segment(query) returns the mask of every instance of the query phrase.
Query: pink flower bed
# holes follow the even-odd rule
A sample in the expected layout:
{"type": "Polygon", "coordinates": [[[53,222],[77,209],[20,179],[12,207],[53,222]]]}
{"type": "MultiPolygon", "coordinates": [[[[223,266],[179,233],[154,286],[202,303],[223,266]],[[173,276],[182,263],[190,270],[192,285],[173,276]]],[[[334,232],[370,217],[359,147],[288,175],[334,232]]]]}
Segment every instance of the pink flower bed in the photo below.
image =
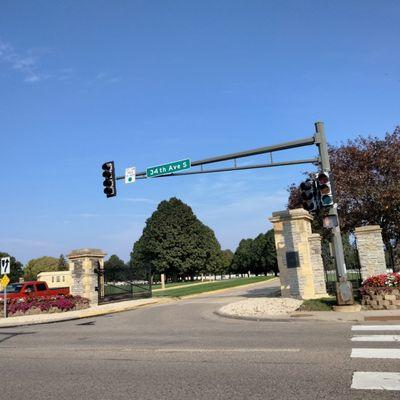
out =
{"type": "Polygon", "coordinates": [[[89,308],[89,300],[82,297],[69,295],[63,296],[42,297],[21,299],[12,299],[7,301],[8,316],[15,316],[20,315],[59,312],[89,308]]]}
{"type": "Polygon", "coordinates": [[[388,273],[386,274],[382,274],[371,277],[365,280],[362,284],[361,293],[366,294],[371,291],[375,292],[379,291],[389,293],[394,288],[400,288],[400,273],[388,273]]]}

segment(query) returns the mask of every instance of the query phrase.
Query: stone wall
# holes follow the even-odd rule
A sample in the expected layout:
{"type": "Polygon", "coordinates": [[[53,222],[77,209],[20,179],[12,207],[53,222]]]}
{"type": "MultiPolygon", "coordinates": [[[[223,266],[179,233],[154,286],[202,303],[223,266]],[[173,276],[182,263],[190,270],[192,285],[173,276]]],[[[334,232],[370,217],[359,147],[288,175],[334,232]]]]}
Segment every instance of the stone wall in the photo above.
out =
{"type": "Polygon", "coordinates": [[[355,233],[357,241],[357,247],[359,255],[362,279],[364,280],[372,276],[386,273],[386,264],[384,250],[384,244],[382,239],[381,228],[375,224],[371,226],[367,226],[356,228],[355,233]]]}
{"type": "Polygon", "coordinates": [[[376,310],[389,309],[387,310],[396,309],[400,309],[400,289],[390,289],[386,288],[385,290],[379,289],[369,289],[367,294],[364,294],[362,298],[362,304],[363,308],[372,310],[376,310]]]}

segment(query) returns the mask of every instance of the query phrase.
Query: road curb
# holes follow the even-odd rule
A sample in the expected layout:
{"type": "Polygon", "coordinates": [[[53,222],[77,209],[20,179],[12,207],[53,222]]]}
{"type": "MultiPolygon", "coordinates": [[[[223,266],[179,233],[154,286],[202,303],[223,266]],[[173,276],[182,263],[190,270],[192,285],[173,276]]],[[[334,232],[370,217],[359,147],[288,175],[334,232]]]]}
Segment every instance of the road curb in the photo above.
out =
{"type": "MultiPolygon", "coordinates": [[[[121,308],[115,308],[100,310],[93,310],[87,309],[83,310],[79,315],[68,315],[68,312],[63,313],[59,313],[59,315],[53,314],[55,318],[51,319],[41,320],[20,321],[16,322],[12,321],[8,324],[9,318],[5,321],[0,321],[0,329],[12,328],[17,327],[23,326],[47,324],[77,320],[101,316],[123,312],[138,309],[147,306],[156,305],[165,303],[166,304],[177,300],[173,298],[152,298],[157,300],[139,304],[134,304],[125,306],[121,308]]],[[[33,317],[43,315],[47,316],[52,314],[40,314],[36,315],[31,316],[33,317]]]]}
{"type": "Polygon", "coordinates": [[[365,316],[361,315],[354,315],[356,313],[352,313],[354,317],[349,319],[343,318],[343,314],[335,315],[335,312],[332,312],[327,319],[323,317],[311,312],[297,313],[292,313],[286,316],[282,315],[264,317],[242,316],[226,313],[219,310],[215,310],[214,314],[220,317],[247,321],[264,322],[297,322],[302,321],[315,322],[315,321],[336,323],[338,322],[342,323],[351,322],[351,323],[358,322],[365,322],[365,316]]]}

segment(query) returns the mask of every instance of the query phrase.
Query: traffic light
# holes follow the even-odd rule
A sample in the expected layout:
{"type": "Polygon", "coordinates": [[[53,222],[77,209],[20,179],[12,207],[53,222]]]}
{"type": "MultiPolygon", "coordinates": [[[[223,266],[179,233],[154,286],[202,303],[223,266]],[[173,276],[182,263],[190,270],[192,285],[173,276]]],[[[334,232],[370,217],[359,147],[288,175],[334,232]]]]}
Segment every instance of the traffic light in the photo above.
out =
{"type": "Polygon", "coordinates": [[[317,180],[318,192],[319,190],[321,204],[323,208],[328,208],[332,207],[334,203],[330,177],[329,172],[323,171],[319,173],[318,174],[317,180]]]}
{"type": "Polygon", "coordinates": [[[115,162],[111,161],[103,164],[102,167],[103,171],[102,175],[104,178],[103,187],[104,185],[104,193],[106,194],[107,198],[116,196],[117,191],[116,190],[116,185],[115,174],[114,163],[115,162]]]}
{"type": "Polygon", "coordinates": [[[311,213],[315,213],[319,210],[318,194],[317,194],[315,181],[311,179],[308,179],[300,184],[300,189],[303,208],[311,213]]]}

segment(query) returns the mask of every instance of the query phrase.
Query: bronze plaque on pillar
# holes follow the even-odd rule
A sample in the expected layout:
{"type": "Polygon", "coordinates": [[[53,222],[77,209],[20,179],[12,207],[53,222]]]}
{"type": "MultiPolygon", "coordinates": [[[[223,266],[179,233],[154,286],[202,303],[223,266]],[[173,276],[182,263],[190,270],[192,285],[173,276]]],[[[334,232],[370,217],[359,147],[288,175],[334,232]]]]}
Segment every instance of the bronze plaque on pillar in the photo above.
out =
{"type": "Polygon", "coordinates": [[[286,260],[287,268],[298,268],[300,267],[299,254],[297,251],[289,251],[291,252],[286,252],[286,260]]]}

